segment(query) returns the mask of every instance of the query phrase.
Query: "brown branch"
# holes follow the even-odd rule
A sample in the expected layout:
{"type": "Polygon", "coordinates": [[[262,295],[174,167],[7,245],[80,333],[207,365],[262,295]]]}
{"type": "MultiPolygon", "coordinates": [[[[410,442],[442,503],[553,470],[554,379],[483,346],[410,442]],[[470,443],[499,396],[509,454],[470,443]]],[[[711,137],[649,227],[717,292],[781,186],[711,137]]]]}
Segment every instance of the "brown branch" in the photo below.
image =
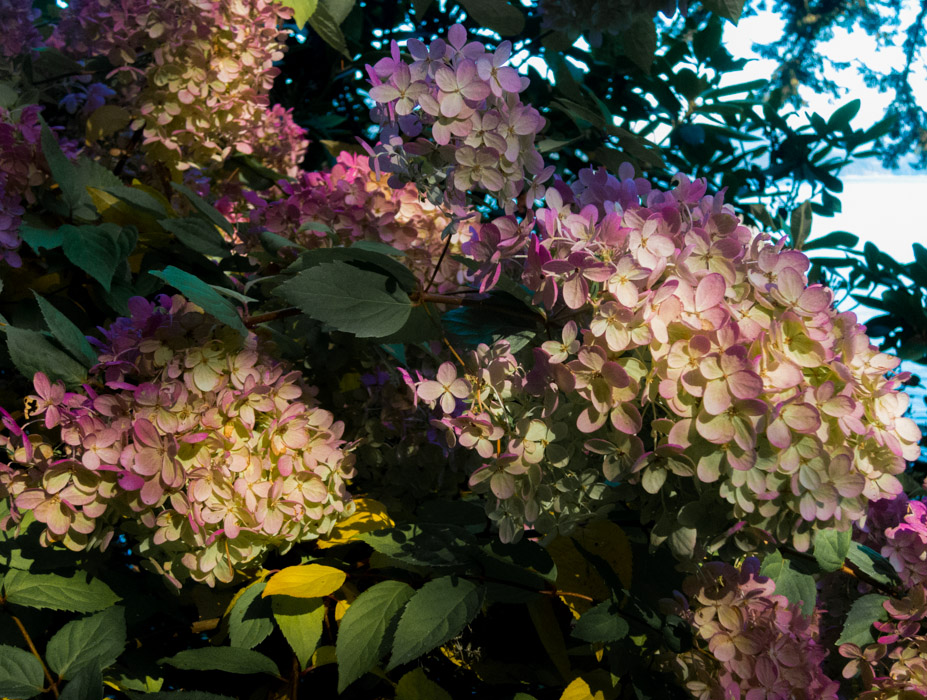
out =
{"type": "Polygon", "coordinates": [[[31,638],[23,624],[17,616],[10,614],[11,618],[19,629],[30,650],[33,654],[40,662],[45,676],[48,682],[53,695],[58,699],[59,693],[57,685],[43,659],[37,650],[31,638]]]}
{"type": "Polygon", "coordinates": [[[243,320],[244,324],[247,328],[252,328],[262,323],[270,322],[281,318],[285,318],[298,315],[303,312],[299,308],[293,307],[286,308],[254,316],[248,316],[243,320]]]}

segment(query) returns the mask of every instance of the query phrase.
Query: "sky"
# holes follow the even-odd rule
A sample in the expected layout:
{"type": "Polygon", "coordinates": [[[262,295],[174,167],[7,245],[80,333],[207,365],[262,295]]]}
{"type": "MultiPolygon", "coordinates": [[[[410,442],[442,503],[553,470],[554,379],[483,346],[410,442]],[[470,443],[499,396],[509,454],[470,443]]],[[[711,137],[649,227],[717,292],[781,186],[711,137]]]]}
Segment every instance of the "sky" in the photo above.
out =
{"type": "MultiPolygon", "coordinates": [[[[927,216],[920,213],[918,204],[927,200],[927,173],[912,176],[895,174],[873,163],[865,175],[844,175],[844,190],[840,197],[844,210],[832,218],[814,217],[811,236],[816,237],[837,230],[848,231],[860,237],[861,241],[871,241],[901,263],[913,260],[912,243],[917,242],[927,245],[927,216]]],[[[760,59],[752,49],[754,42],[767,43],[781,35],[783,22],[776,14],[767,12],[742,19],[737,26],[726,24],[724,44],[735,57],[751,59],[743,71],[726,77],[732,84],[769,76],[776,67],[775,61],[760,59]]],[[[837,107],[855,98],[861,99],[861,109],[850,125],[857,129],[868,127],[880,119],[893,96],[866,87],[857,72],[852,68],[831,77],[848,89],[846,95],[839,101],[804,90],[800,92],[807,104],[807,111],[819,113],[826,120],[837,107]]],[[[833,39],[820,48],[835,61],[861,62],[873,67],[887,68],[904,62],[900,46],[903,37],[898,37],[895,48],[877,51],[874,40],[863,32],[852,33],[838,28],[833,39]]],[[[921,104],[927,104],[927,59],[917,62],[912,83],[921,104]]],[[[913,0],[907,0],[902,15],[902,27],[911,20],[916,9],[913,0]]]]}

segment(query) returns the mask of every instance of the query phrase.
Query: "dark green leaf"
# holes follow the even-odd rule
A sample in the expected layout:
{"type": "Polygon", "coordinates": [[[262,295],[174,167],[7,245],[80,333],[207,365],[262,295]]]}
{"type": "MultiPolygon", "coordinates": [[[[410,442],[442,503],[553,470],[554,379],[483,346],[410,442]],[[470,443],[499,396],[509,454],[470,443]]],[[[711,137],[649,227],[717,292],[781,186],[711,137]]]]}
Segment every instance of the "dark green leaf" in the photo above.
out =
{"type": "Polygon", "coordinates": [[[0,645],[0,696],[7,697],[13,700],[25,700],[39,694],[42,690],[44,683],[44,673],[40,662],[33,654],[12,646],[0,645]]]}
{"type": "Polygon", "coordinates": [[[360,337],[385,337],[400,330],[408,319],[413,307],[410,299],[393,277],[361,269],[345,262],[336,261],[319,265],[300,272],[296,277],[277,288],[276,293],[300,309],[310,317],[327,324],[340,331],[352,333],[360,337]]]}
{"type": "Polygon", "coordinates": [[[441,645],[459,634],[463,629],[479,612],[484,592],[483,588],[467,580],[454,576],[446,576],[428,582],[412,596],[406,606],[398,623],[388,670],[413,660],[441,645]]]}
{"type": "Polygon", "coordinates": [[[61,246],[65,237],[60,229],[41,229],[26,225],[23,225],[20,232],[22,238],[33,250],[36,254],[40,254],[42,249],[52,250],[61,246]]]}
{"type": "Polygon", "coordinates": [[[525,18],[522,11],[505,0],[459,0],[461,4],[469,15],[481,26],[491,29],[502,36],[512,36],[521,34],[525,26],[525,18]]]}
{"type": "Polygon", "coordinates": [[[73,215],[90,218],[94,215],[95,211],[90,197],[80,180],[76,166],[64,155],[55,136],[47,125],[43,123],[41,137],[42,150],[54,180],[59,185],[64,200],[73,215]]]}
{"type": "Polygon", "coordinates": [[[843,565],[852,541],[852,532],[848,530],[841,532],[831,529],[826,530],[819,530],[815,533],[814,546],[814,556],[821,569],[828,572],[839,570],[843,565]]]}
{"type": "Polygon", "coordinates": [[[43,372],[53,381],[60,380],[69,385],[78,385],[86,380],[87,375],[85,367],[65,353],[54,346],[45,336],[38,332],[9,326],[5,328],[7,345],[12,362],[23,376],[30,380],[38,372],[43,372]]]}
{"type": "Polygon", "coordinates": [[[287,272],[298,272],[324,263],[340,261],[349,263],[361,269],[373,272],[380,272],[396,279],[405,291],[412,292],[418,287],[418,280],[409,268],[392,258],[399,252],[386,245],[362,245],[368,242],[360,242],[349,247],[318,248],[302,252],[298,259],[287,268],[287,272]]]}
{"type": "Polygon", "coordinates": [[[855,99],[837,109],[827,121],[828,128],[834,130],[845,131],[849,129],[849,123],[858,113],[861,106],[861,100],[855,99]]]}
{"type": "Polygon", "coordinates": [[[846,558],[861,571],[883,584],[892,584],[897,580],[897,576],[890,562],[875,551],[861,544],[855,542],[851,544],[846,558]]]}
{"type": "Polygon", "coordinates": [[[167,213],[163,205],[156,197],[141,189],[134,187],[125,186],[120,183],[118,186],[109,186],[99,188],[107,193],[127,203],[140,212],[156,218],[163,218],[167,213]]]}
{"type": "Polygon", "coordinates": [[[236,700],[228,696],[202,691],[174,691],[172,692],[132,693],[129,694],[133,700],[236,700]]]}
{"type": "Polygon", "coordinates": [[[208,647],[183,651],[169,658],[160,659],[159,663],[173,666],[178,669],[200,671],[215,670],[239,674],[252,674],[263,673],[279,677],[279,669],[271,659],[261,653],[251,650],[232,647],[208,647]]]}
{"type": "Polygon", "coordinates": [[[348,51],[345,38],[338,24],[324,5],[319,5],[308,21],[311,27],[327,44],[346,57],[350,59],[351,57],[348,51]]]}
{"type": "Polygon", "coordinates": [[[480,553],[472,535],[463,528],[446,523],[418,523],[416,524],[405,524],[392,528],[363,533],[358,538],[378,552],[396,560],[415,566],[440,567],[459,567],[469,564],[480,553]]]}
{"type": "Polygon", "coordinates": [[[238,598],[229,615],[229,632],[231,646],[250,649],[256,646],[272,633],[274,626],[271,618],[272,614],[269,600],[259,597],[266,585],[265,581],[260,581],[248,587],[238,598]]]}
{"type": "Polygon", "coordinates": [[[42,314],[53,336],[74,357],[82,361],[88,368],[97,362],[97,354],[92,348],[86,337],[74,323],[69,320],[66,316],[41,296],[34,292],[42,314]]]}
{"type": "Polygon", "coordinates": [[[88,666],[72,677],[60,695],[59,700],[103,700],[104,696],[103,680],[101,670],[95,666],[88,666]]]}
{"type": "Polygon", "coordinates": [[[189,218],[185,219],[162,219],[158,222],[164,229],[175,235],[182,244],[194,251],[207,256],[224,258],[230,255],[229,247],[217,230],[211,223],[198,218],[189,218]]]}
{"type": "Polygon", "coordinates": [[[804,242],[811,231],[812,221],[811,203],[809,199],[792,211],[790,218],[790,245],[797,250],[802,250],[804,242]]]}
{"type": "Polygon", "coordinates": [[[150,271],[151,274],[163,280],[175,288],[189,300],[203,308],[205,312],[213,316],[219,321],[236,330],[243,336],[247,335],[248,331],[241,319],[234,305],[196,276],[172,266],[160,271],[150,271]]]}
{"type": "Polygon", "coordinates": [[[6,602],[21,606],[83,613],[94,612],[113,606],[121,599],[102,581],[79,573],[69,577],[53,574],[36,574],[25,571],[13,570],[6,573],[3,583],[6,595],[6,602]]]}
{"type": "Polygon", "coordinates": [[[184,195],[201,216],[223,230],[230,235],[234,233],[234,229],[231,223],[217,210],[204,199],[190,189],[179,183],[172,182],[171,185],[174,189],[184,195]]]}
{"type": "Polygon", "coordinates": [[[404,675],[396,686],[396,700],[452,700],[451,695],[436,683],[428,678],[422,668],[416,668],[404,675]]]}
{"type": "Polygon", "coordinates": [[[657,35],[653,17],[644,13],[636,14],[631,27],[622,34],[624,52],[633,63],[649,76],[657,46],[657,35]]]}
{"type": "Polygon", "coordinates": [[[817,249],[842,247],[847,248],[853,248],[858,244],[859,240],[858,236],[842,231],[835,231],[805,243],[803,250],[813,250],[817,249]]]}
{"type": "Polygon", "coordinates": [[[71,679],[86,669],[102,670],[113,664],[124,649],[126,642],[126,629],[124,611],[121,607],[113,607],[96,614],[67,623],[49,641],[46,652],[46,660],[50,669],[65,679],[71,679]]]}
{"type": "Polygon", "coordinates": [[[113,276],[117,267],[134,249],[136,237],[130,229],[125,229],[117,225],[108,223],[97,226],[77,226],[65,225],[60,229],[63,236],[63,251],[70,261],[96,280],[109,292],[113,276]]]}
{"type": "Polygon", "coordinates": [[[264,250],[271,254],[276,255],[280,250],[290,248],[298,250],[306,250],[303,246],[277,234],[266,231],[260,231],[259,238],[264,250]]]}
{"type": "Polygon", "coordinates": [[[297,658],[302,668],[306,668],[317,646],[323,631],[323,622],[325,614],[325,606],[320,598],[295,598],[283,595],[271,596],[271,603],[274,618],[297,658]]]}
{"type": "Polygon", "coordinates": [[[703,0],[704,6],[710,11],[724,18],[729,20],[736,25],[742,13],[745,2],[745,0],[703,0]]]}
{"type": "Polygon", "coordinates": [[[336,643],[336,655],[338,659],[338,692],[342,692],[347,686],[377,665],[392,643],[392,630],[402,609],[416,591],[403,582],[390,580],[382,582],[363,592],[347,610],[341,622],[336,643]]]}
{"type": "Polygon", "coordinates": [[[801,573],[792,568],[792,564],[777,551],[768,555],[764,560],[759,573],[772,579],[776,585],[776,593],[785,596],[790,602],[799,604],[803,614],[807,616],[812,614],[816,603],[817,590],[814,578],[808,574],[801,573]]]}
{"type": "Polygon", "coordinates": [[[598,642],[603,643],[614,642],[624,638],[628,633],[630,625],[621,617],[619,607],[614,601],[606,601],[595,606],[580,616],[573,629],[572,636],[587,642],[594,643],[598,642]]]}
{"type": "Polygon", "coordinates": [[[854,601],[848,614],[840,636],[836,643],[837,645],[849,643],[862,647],[875,641],[871,631],[872,625],[878,621],[885,621],[889,615],[882,604],[889,599],[886,595],[868,594],[854,601]]]}

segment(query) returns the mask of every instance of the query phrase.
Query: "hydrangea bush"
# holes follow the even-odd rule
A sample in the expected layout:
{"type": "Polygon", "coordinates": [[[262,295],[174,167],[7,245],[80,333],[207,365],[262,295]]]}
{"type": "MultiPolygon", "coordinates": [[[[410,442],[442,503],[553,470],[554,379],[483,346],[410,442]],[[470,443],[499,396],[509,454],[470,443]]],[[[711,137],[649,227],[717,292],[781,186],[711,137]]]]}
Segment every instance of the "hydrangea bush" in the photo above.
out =
{"type": "MultiPolygon", "coordinates": [[[[207,693],[212,697],[429,697],[789,699],[927,697],[927,511],[907,465],[921,454],[898,359],[879,351],[853,313],[839,311],[799,240],[749,226],[736,200],[683,173],[662,181],[629,162],[569,171],[551,157],[550,112],[514,59],[527,45],[503,39],[521,8],[464,1],[466,20],[424,40],[383,36],[363,89],[376,138],[336,148],[328,168],[303,170],[307,131],[295,122],[302,106],[270,99],[288,33],[350,55],[351,35],[376,9],[358,5],[346,20],[334,1],[289,7],[260,0],[175,2],[80,0],[43,24],[31,6],[0,4],[9,26],[0,51],[0,326],[5,337],[0,440],[0,599],[8,616],[0,637],[0,694],[11,699],[75,694],[207,693]],[[470,17],[491,17],[498,37],[477,28],[470,17]]],[[[556,44],[589,28],[628,39],[664,7],[543,2],[527,14],[556,44]]]]}
{"type": "Polygon", "coordinates": [[[299,373],[268,357],[256,335],[250,335],[243,341],[180,296],[162,297],[152,304],[139,297],[130,301],[131,317],[118,319],[104,333],[90,381],[100,387],[72,393],[40,372],[34,377],[35,394],[26,398],[33,424],[53,432],[52,437],[10,424],[13,458],[0,475],[0,488],[13,505],[13,523],[29,511],[45,526],[42,543],[60,542],[73,551],[95,546],[105,548],[121,525],[133,530],[141,552],[177,586],[187,576],[202,582],[231,581],[238,571],[255,566],[272,549],[281,550],[330,532],[338,518],[352,510],[345,483],[353,474],[353,458],[344,450],[343,425],[318,405],[299,373]]]}

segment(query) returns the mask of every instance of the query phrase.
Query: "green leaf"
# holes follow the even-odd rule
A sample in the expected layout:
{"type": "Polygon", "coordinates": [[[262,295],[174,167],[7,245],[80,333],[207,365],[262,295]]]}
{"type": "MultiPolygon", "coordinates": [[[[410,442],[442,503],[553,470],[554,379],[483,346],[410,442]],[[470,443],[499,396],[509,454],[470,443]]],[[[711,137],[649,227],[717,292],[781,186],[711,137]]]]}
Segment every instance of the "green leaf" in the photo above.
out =
{"type": "Polygon", "coordinates": [[[621,617],[618,605],[613,601],[606,601],[597,605],[581,615],[577,621],[571,633],[573,637],[592,643],[600,642],[605,643],[617,641],[627,636],[629,629],[628,623],[621,617]]]}
{"type": "Polygon", "coordinates": [[[204,691],[167,691],[165,692],[139,693],[129,693],[130,697],[134,700],[236,700],[228,696],[216,694],[204,691]]]}
{"type": "Polygon", "coordinates": [[[80,180],[76,166],[64,155],[55,136],[44,121],[42,125],[41,142],[42,150],[54,180],[59,185],[64,200],[73,215],[91,219],[96,211],[89,196],[80,180]]]}
{"type": "Polygon", "coordinates": [[[886,595],[868,594],[854,601],[849,611],[840,636],[836,643],[838,645],[849,643],[862,647],[875,641],[871,631],[873,624],[878,621],[885,621],[889,615],[882,604],[889,599],[886,595]]]}
{"type": "Polygon", "coordinates": [[[73,356],[79,360],[83,360],[83,364],[88,368],[97,363],[97,354],[92,348],[86,337],[74,323],[50,303],[37,293],[33,292],[36,298],[43,316],[53,336],[73,356]]]}
{"type": "Polygon", "coordinates": [[[40,693],[44,685],[44,673],[40,662],[33,654],[12,646],[0,645],[0,696],[7,697],[13,700],[25,700],[40,693]]]}
{"type": "Polygon", "coordinates": [[[90,665],[79,672],[69,681],[60,695],[59,700],[103,700],[104,696],[103,681],[101,669],[90,665]]]}
{"type": "Polygon", "coordinates": [[[281,4],[294,10],[294,20],[298,28],[302,29],[308,20],[316,10],[318,0],[281,0],[281,4]]]}
{"type": "Polygon", "coordinates": [[[113,607],[96,614],[65,624],[49,641],[46,651],[46,660],[50,669],[65,679],[71,679],[86,669],[102,670],[113,664],[124,649],[126,642],[126,628],[124,610],[119,607],[113,607]]]}
{"type": "Polygon", "coordinates": [[[276,622],[300,663],[301,668],[306,669],[322,635],[325,607],[320,598],[296,598],[279,594],[270,598],[274,618],[276,622]]]}
{"type": "Polygon", "coordinates": [[[134,249],[137,238],[130,229],[126,229],[114,224],[107,223],[96,226],[62,226],[60,230],[63,236],[63,251],[70,261],[100,283],[106,291],[110,291],[112,279],[117,267],[134,249]]]}
{"type": "Polygon", "coordinates": [[[234,234],[234,229],[231,223],[217,210],[204,199],[188,188],[181,184],[175,182],[171,182],[171,187],[186,197],[200,215],[230,235],[234,234]]]}
{"type": "Polygon", "coordinates": [[[99,188],[103,191],[121,200],[130,205],[141,213],[146,214],[155,218],[163,218],[167,213],[163,204],[157,198],[140,188],[125,186],[120,183],[118,186],[110,186],[99,188]]]}
{"type": "Polygon", "coordinates": [[[256,646],[272,633],[274,626],[271,618],[272,614],[269,601],[261,599],[260,595],[266,586],[266,582],[260,581],[246,588],[236,601],[229,615],[229,632],[231,645],[235,647],[250,649],[256,646]]]}
{"type": "Polygon", "coordinates": [[[175,288],[189,300],[203,308],[205,312],[211,315],[224,324],[238,331],[242,336],[246,336],[248,331],[241,319],[234,305],[204,282],[195,276],[173,266],[160,271],[150,271],[151,274],[163,280],[175,288]]]}
{"type": "Polygon", "coordinates": [[[413,566],[440,567],[463,567],[473,562],[480,554],[474,538],[464,528],[446,523],[416,523],[362,533],[358,538],[366,543],[378,552],[393,559],[413,566]]]}
{"type": "Polygon", "coordinates": [[[812,224],[812,219],[811,202],[809,200],[804,202],[798,207],[791,212],[790,221],[790,243],[791,247],[797,250],[802,250],[804,242],[810,232],[812,224]]]}
{"type": "Polygon", "coordinates": [[[70,577],[53,574],[36,574],[25,571],[14,570],[7,572],[3,580],[6,602],[26,607],[83,613],[96,612],[112,606],[121,599],[101,580],[78,573],[70,577]]]}
{"type": "Polygon", "coordinates": [[[350,13],[355,4],[355,0],[320,0],[320,4],[327,10],[337,24],[342,24],[350,13]]]}
{"type": "Polygon", "coordinates": [[[212,224],[198,218],[172,219],[161,219],[158,223],[166,230],[175,235],[182,244],[194,251],[207,256],[225,258],[230,256],[229,247],[217,230],[212,224]]]}
{"type": "Polygon", "coordinates": [[[836,231],[814,239],[806,243],[803,248],[804,251],[826,248],[835,248],[840,247],[849,248],[853,248],[859,243],[859,237],[850,233],[842,231],[836,231]]]}
{"type": "Polygon", "coordinates": [[[400,330],[408,319],[413,307],[409,297],[393,277],[361,269],[345,262],[336,261],[319,265],[303,271],[291,280],[277,288],[276,293],[300,309],[310,317],[327,324],[340,331],[352,333],[360,337],[385,337],[400,330]]]}
{"type": "Polygon", "coordinates": [[[815,606],[817,593],[815,581],[811,575],[801,573],[793,569],[789,560],[783,558],[780,553],[776,551],[768,555],[761,566],[760,575],[769,577],[776,583],[776,593],[785,596],[790,602],[799,604],[804,615],[808,616],[812,614],[815,606]]]}
{"type": "Polygon", "coordinates": [[[504,0],[460,0],[460,3],[477,24],[490,29],[502,36],[513,36],[521,34],[525,26],[525,17],[522,11],[504,0]]]}
{"type": "Polygon", "coordinates": [[[346,57],[350,59],[351,56],[347,49],[346,40],[338,24],[334,18],[324,5],[319,5],[308,21],[311,27],[327,44],[346,57]]]}
{"type": "Polygon", "coordinates": [[[629,29],[622,35],[625,55],[639,68],[649,76],[657,46],[657,37],[654,19],[646,14],[638,14],[629,29]]]}
{"type": "Polygon", "coordinates": [[[877,552],[859,543],[853,542],[850,547],[846,558],[862,571],[881,583],[892,585],[897,581],[897,575],[889,561],[883,557],[877,552]]]}
{"type": "Polygon", "coordinates": [[[303,246],[277,234],[262,230],[259,234],[259,239],[264,250],[275,256],[280,250],[290,248],[298,250],[306,250],[303,246]]]}
{"type": "Polygon", "coordinates": [[[829,572],[839,570],[843,565],[852,541],[852,534],[851,529],[841,532],[831,529],[826,530],[819,530],[815,534],[813,555],[823,571],[829,572]]]}
{"type": "Polygon", "coordinates": [[[417,668],[402,676],[396,688],[396,700],[452,700],[451,695],[432,680],[428,679],[422,668],[417,668]]]}
{"type": "Polygon", "coordinates": [[[349,263],[363,270],[382,273],[394,278],[406,292],[412,292],[418,287],[418,280],[409,268],[392,258],[400,252],[384,244],[374,245],[374,242],[360,242],[349,247],[317,248],[303,252],[296,261],[287,268],[287,272],[297,273],[306,269],[325,263],[339,261],[349,263]]]}
{"type": "Polygon", "coordinates": [[[254,674],[263,673],[279,677],[279,670],[275,663],[268,657],[256,651],[234,647],[207,647],[183,651],[171,657],[160,659],[158,663],[170,665],[182,670],[215,670],[239,674],[254,674]]]}
{"type": "Polygon", "coordinates": [[[79,385],[87,379],[87,373],[85,367],[55,346],[42,334],[36,331],[21,329],[11,326],[5,327],[7,345],[12,362],[23,376],[30,380],[38,372],[43,372],[53,381],[60,380],[69,385],[79,385]]]}
{"type": "Polygon", "coordinates": [[[22,238],[33,250],[36,254],[40,254],[42,249],[52,250],[61,246],[65,237],[60,229],[49,230],[47,229],[41,229],[26,225],[22,225],[20,232],[22,238]]]}
{"type": "Polygon", "coordinates": [[[408,584],[398,581],[388,580],[375,585],[362,593],[347,610],[341,622],[336,643],[336,654],[338,661],[338,693],[342,692],[350,684],[377,665],[392,643],[392,630],[402,609],[415,592],[408,584]]]}
{"type": "Polygon", "coordinates": [[[454,576],[445,576],[428,582],[411,597],[403,612],[396,629],[391,658],[387,670],[400,666],[432,650],[458,635],[480,610],[484,589],[465,579],[454,576]]]}
{"type": "Polygon", "coordinates": [[[845,131],[850,128],[849,122],[856,116],[861,106],[861,99],[855,99],[836,109],[827,122],[828,128],[834,130],[845,131]]]}
{"type": "Polygon", "coordinates": [[[745,0],[703,0],[704,6],[710,11],[724,18],[729,20],[736,25],[742,13],[745,2],[745,0]]]}

